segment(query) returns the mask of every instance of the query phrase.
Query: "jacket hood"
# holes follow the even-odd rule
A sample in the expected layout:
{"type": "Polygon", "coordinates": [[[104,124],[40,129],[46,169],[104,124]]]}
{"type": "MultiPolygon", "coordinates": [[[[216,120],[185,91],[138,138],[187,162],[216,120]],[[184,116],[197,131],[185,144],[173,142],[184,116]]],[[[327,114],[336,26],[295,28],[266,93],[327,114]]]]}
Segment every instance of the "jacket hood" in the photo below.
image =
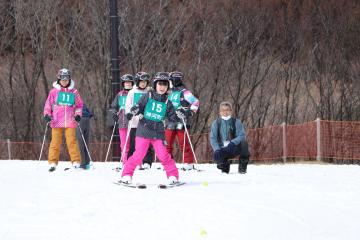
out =
{"type": "MultiPolygon", "coordinates": [[[[62,87],[61,86],[56,80],[54,83],[53,81],[53,87],[57,89],[57,90],[61,90],[62,87]]],[[[73,80],[71,79],[70,85],[69,85],[68,89],[71,90],[74,88],[75,84],[73,80]]]]}

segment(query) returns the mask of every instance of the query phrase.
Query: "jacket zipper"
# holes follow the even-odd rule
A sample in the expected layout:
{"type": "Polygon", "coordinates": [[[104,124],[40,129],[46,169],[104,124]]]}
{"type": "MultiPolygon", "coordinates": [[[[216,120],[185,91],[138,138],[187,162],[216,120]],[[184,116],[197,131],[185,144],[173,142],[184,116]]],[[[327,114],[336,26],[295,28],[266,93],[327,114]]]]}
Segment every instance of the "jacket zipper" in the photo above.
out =
{"type": "MultiPolygon", "coordinates": [[[[65,120],[64,118],[65,122],[65,129],[67,126],[67,119],[66,121],[67,117],[67,107],[65,104],[65,120]]],[[[67,89],[65,89],[65,92],[67,92],[67,89]]]]}

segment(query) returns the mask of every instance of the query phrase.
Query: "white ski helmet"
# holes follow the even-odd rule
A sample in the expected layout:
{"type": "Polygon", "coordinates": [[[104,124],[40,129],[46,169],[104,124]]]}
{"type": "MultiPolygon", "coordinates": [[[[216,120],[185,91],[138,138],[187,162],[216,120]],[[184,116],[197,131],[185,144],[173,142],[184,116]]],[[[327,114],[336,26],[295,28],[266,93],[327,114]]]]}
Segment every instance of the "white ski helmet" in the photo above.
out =
{"type": "Polygon", "coordinates": [[[67,68],[63,68],[59,70],[57,74],[57,79],[60,80],[69,80],[71,79],[70,70],[66,69],[67,68]]]}

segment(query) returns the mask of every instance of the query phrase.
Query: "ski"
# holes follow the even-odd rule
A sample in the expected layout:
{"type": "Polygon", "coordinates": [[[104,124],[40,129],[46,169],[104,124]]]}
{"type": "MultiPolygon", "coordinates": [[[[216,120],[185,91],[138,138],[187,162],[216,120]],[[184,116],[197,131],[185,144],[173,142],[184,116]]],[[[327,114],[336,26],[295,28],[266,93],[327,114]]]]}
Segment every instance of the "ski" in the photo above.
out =
{"type": "Polygon", "coordinates": [[[205,170],[201,169],[198,169],[194,168],[194,170],[197,172],[201,172],[205,170]]]}
{"type": "Polygon", "coordinates": [[[127,187],[134,188],[145,189],[147,188],[146,184],[139,183],[135,184],[129,183],[131,184],[125,183],[120,180],[121,181],[117,181],[113,183],[115,184],[127,187]]]}
{"type": "Polygon", "coordinates": [[[67,167],[63,169],[65,170],[63,171],[70,171],[77,170],[75,171],[79,170],[83,170],[79,167],[77,168],[70,167],[67,167]]]}
{"type": "Polygon", "coordinates": [[[116,167],[111,170],[113,170],[117,172],[119,172],[123,169],[120,167],[116,167]]]}
{"type": "Polygon", "coordinates": [[[159,183],[158,188],[162,189],[166,189],[180,186],[185,184],[185,182],[176,182],[178,183],[170,184],[160,184],[159,183]]]}
{"type": "MultiPolygon", "coordinates": [[[[64,171],[72,171],[76,170],[74,171],[85,170],[83,171],[87,170],[90,170],[90,165],[89,168],[86,169],[79,166],[80,167],[66,167],[65,166],[64,171]]],[[[95,169],[94,167],[93,169],[95,169]]]]}
{"type": "Polygon", "coordinates": [[[203,169],[199,169],[194,167],[190,169],[187,169],[183,167],[177,169],[179,169],[179,170],[187,172],[185,171],[193,171],[200,172],[205,171],[203,169]]]}

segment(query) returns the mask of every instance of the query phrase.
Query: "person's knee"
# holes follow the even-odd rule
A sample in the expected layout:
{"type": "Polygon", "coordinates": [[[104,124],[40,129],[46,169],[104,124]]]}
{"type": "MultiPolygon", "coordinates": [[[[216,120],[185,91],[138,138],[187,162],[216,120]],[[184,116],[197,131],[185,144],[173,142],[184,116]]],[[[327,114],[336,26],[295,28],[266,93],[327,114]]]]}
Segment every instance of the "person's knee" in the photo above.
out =
{"type": "Polygon", "coordinates": [[[213,158],[216,163],[222,163],[224,158],[224,155],[221,149],[220,150],[216,150],[213,155],[213,158]]]}

